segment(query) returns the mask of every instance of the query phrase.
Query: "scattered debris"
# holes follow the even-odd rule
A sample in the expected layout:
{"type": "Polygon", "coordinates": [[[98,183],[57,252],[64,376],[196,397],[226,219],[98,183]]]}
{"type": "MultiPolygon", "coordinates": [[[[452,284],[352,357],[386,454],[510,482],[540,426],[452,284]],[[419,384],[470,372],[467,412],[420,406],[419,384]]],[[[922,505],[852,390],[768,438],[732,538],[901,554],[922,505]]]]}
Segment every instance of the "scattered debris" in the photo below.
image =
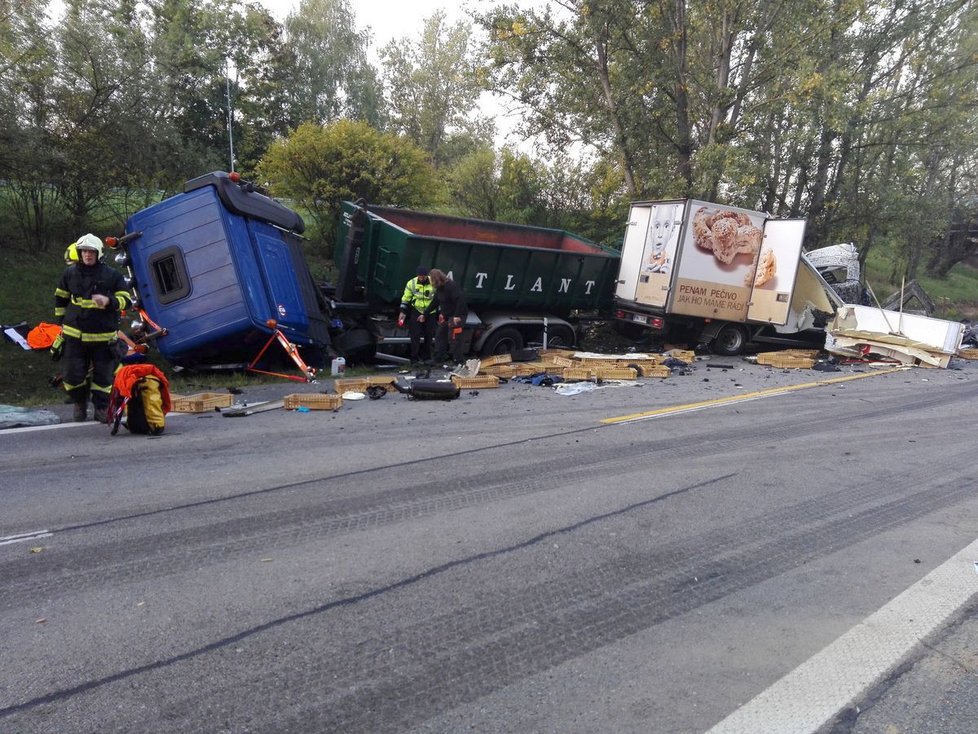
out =
{"type": "Polygon", "coordinates": [[[221,411],[221,414],[226,417],[243,417],[276,409],[282,408],[285,405],[282,399],[277,401],[260,401],[249,405],[245,405],[238,407],[231,407],[230,409],[221,411]]]}
{"type": "Polygon", "coordinates": [[[831,353],[851,358],[862,359],[872,355],[890,359],[909,366],[947,367],[951,358],[958,353],[963,339],[964,324],[883,309],[849,304],[839,308],[834,319],[827,327],[826,348],[831,353]]]}
{"type": "Polygon", "coordinates": [[[409,398],[425,400],[452,400],[458,398],[460,394],[460,386],[451,380],[415,379],[409,386],[405,387],[395,383],[396,391],[406,394],[409,398]]]}
{"type": "Polygon", "coordinates": [[[42,409],[32,409],[8,405],[0,405],[0,430],[6,429],[59,424],[61,421],[58,415],[50,411],[42,409]]]}

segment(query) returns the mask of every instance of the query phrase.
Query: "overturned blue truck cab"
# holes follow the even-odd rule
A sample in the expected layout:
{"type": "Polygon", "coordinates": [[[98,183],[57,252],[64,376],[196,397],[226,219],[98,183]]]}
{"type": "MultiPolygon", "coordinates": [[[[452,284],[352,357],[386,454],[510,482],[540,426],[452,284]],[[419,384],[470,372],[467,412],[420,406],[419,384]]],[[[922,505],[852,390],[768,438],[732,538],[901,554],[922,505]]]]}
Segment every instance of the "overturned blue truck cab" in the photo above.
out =
{"type": "Polygon", "coordinates": [[[298,214],[232,174],[212,172],[186,182],[183,192],[134,214],[127,222],[122,253],[115,259],[128,269],[140,317],[159,333],[155,341],[162,356],[175,367],[204,368],[240,363],[258,372],[282,364],[283,355],[291,359],[310,379],[330,354],[329,321],[324,314],[325,302],[310,272],[302,250],[303,221],[298,214]]]}

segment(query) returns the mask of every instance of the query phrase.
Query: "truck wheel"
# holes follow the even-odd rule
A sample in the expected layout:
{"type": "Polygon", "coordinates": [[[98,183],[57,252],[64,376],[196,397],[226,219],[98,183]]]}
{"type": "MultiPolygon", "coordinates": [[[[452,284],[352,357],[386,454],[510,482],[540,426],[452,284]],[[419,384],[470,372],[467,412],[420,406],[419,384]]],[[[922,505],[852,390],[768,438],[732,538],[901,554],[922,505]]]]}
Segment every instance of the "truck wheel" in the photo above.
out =
{"type": "Polygon", "coordinates": [[[718,332],[711,344],[711,351],[720,356],[736,356],[741,354],[747,342],[747,336],[746,332],[742,326],[735,324],[725,324],[718,332]]]}
{"type": "Polygon", "coordinates": [[[560,325],[549,329],[548,332],[547,346],[553,348],[570,348],[574,346],[576,341],[573,331],[567,327],[560,325]]]}
{"type": "Polygon", "coordinates": [[[484,356],[490,356],[504,354],[512,354],[521,350],[524,348],[524,340],[522,335],[517,329],[509,327],[504,327],[499,329],[489,337],[483,346],[481,353],[484,356]]]}

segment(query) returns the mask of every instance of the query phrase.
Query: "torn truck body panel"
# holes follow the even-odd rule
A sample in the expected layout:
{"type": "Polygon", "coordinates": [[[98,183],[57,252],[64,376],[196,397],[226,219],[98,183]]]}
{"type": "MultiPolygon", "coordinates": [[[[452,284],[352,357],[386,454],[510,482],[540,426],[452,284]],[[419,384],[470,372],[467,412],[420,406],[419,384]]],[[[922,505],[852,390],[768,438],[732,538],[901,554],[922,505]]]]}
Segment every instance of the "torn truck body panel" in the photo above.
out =
{"type": "Polygon", "coordinates": [[[861,358],[869,354],[876,354],[897,360],[904,364],[946,368],[961,346],[965,328],[963,324],[924,316],[858,305],[847,304],[837,309],[834,319],[828,326],[825,347],[827,351],[846,357],[861,358]]]}
{"type": "Polygon", "coordinates": [[[330,341],[328,324],[321,307],[322,300],[304,257],[299,233],[303,228],[301,217],[281,204],[240,184],[225,173],[216,172],[188,181],[184,192],[133,214],[126,224],[126,232],[140,234],[130,240],[120,261],[127,265],[140,310],[167,332],[156,341],[164,359],[177,366],[200,366],[250,361],[278,330],[305,352],[308,362],[322,364],[330,341]]]}
{"type": "Polygon", "coordinates": [[[803,254],[799,261],[799,266],[785,324],[772,326],[776,333],[792,334],[812,329],[824,328],[827,321],[838,308],[844,305],[844,301],[825,280],[809,260],[807,255],[803,254]]]}

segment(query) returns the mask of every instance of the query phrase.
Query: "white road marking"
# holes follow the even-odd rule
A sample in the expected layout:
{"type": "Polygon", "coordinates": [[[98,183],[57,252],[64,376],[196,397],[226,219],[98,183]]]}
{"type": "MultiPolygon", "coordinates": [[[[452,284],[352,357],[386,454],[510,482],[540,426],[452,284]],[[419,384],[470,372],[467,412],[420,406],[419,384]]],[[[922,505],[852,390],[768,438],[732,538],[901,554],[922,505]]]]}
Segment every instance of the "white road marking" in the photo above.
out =
{"type": "Polygon", "coordinates": [[[0,537],[0,546],[16,543],[29,541],[46,537],[50,537],[54,534],[48,530],[31,531],[33,532],[0,537]]]}
{"type": "Polygon", "coordinates": [[[876,612],[713,727],[707,734],[812,734],[885,676],[923,639],[944,623],[978,592],[974,558],[978,555],[978,539],[876,612]]]}

